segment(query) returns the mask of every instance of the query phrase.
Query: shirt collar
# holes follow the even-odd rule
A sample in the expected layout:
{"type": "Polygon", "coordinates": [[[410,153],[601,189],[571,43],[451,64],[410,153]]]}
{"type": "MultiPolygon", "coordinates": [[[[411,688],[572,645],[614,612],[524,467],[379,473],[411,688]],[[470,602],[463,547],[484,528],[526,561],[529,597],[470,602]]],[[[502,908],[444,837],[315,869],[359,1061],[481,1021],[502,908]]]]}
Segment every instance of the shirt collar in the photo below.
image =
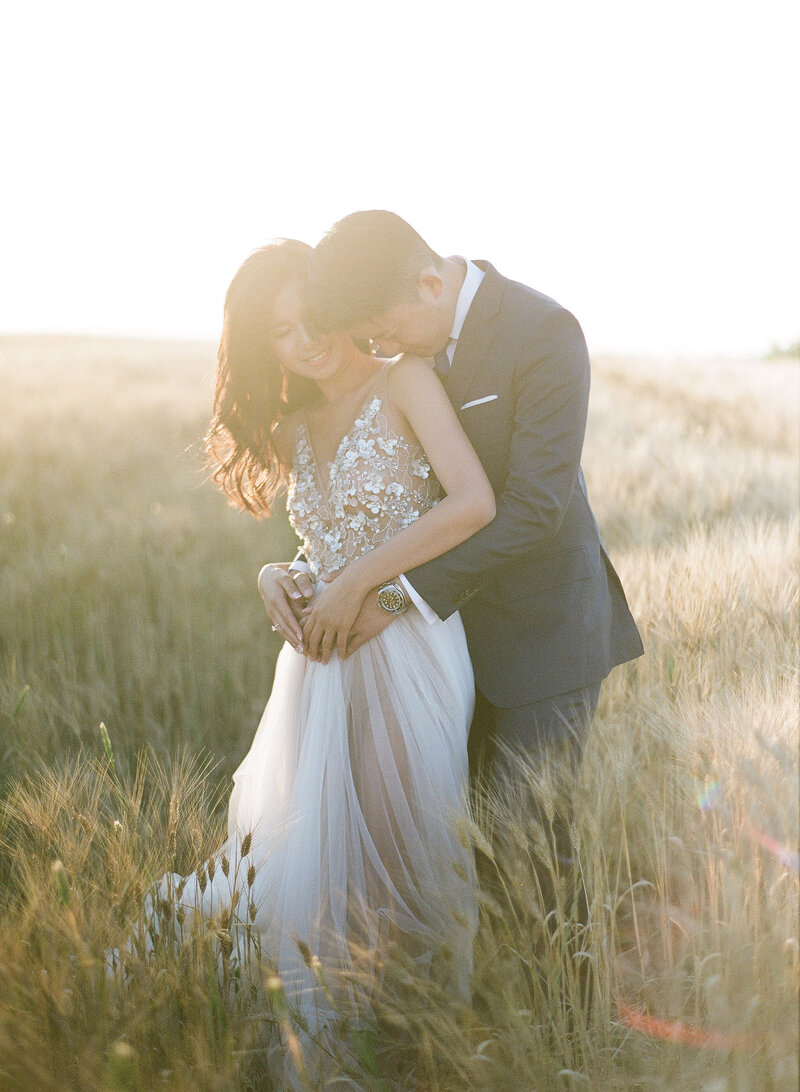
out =
{"type": "Polygon", "coordinates": [[[461,333],[467,314],[485,274],[476,264],[456,254],[455,258],[466,266],[466,275],[458,296],[450,337],[451,341],[457,341],[461,333]]]}

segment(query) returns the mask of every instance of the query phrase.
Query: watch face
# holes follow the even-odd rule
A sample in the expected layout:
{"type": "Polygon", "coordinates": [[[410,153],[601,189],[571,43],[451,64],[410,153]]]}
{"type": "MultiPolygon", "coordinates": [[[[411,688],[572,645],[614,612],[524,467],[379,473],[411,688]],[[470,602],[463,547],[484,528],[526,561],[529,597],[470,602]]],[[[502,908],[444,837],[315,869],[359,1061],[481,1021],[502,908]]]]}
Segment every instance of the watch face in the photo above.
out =
{"type": "Polygon", "coordinates": [[[405,598],[401,591],[391,586],[382,588],[379,594],[379,602],[382,608],[388,612],[395,613],[404,609],[406,605],[405,598]]]}

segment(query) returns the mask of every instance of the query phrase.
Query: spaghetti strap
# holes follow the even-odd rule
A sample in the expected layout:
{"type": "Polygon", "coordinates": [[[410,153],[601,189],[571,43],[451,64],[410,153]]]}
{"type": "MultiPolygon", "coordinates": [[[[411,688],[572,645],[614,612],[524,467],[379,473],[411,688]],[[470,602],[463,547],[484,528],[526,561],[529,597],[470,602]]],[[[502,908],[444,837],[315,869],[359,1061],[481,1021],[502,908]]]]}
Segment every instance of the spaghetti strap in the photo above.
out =
{"type": "Polygon", "coordinates": [[[386,361],[381,368],[375,385],[374,392],[381,400],[385,407],[394,407],[394,403],[389,390],[389,379],[391,371],[399,358],[393,358],[386,361]]]}

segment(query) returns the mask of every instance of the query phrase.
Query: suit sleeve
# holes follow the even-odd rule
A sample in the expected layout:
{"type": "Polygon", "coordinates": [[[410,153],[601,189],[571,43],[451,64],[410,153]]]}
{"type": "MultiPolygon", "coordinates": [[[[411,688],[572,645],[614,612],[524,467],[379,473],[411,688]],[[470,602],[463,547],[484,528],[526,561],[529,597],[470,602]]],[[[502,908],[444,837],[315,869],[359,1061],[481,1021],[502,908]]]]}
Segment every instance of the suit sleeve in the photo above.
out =
{"type": "Polygon", "coordinates": [[[497,498],[497,512],[493,522],[450,551],[404,575],[441,618],[445,619],[476,593],[484,582],[505,566],[543,546],[557,533],[578,480],[587,415],[590,380],[588,352],[580,326],[570,313],[562,309],[550,313],[533,334],[516,364],[514,421],[506,479],[497,498]]]}

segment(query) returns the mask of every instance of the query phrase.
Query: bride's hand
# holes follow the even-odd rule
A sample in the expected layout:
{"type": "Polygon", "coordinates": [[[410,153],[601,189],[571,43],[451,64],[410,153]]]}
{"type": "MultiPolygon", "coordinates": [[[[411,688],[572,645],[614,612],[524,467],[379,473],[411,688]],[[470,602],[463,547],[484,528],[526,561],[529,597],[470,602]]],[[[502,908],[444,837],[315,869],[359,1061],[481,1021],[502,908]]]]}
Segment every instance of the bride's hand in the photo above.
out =
{"type": "Polygon", "coordinates": [[[340,658],[344,658],[349,633],[359,612],[366,593],[358,581],[351,576],[347,568],[331,574],[326,574],[320,579],[326,581],[322,588],[318,587],[314,600],[306,610],[303,625],[303,635],[306,652],[311,660],[327,664],[335,646],[340,658]]]}
{"type": "Polygon", "coordinates": [[[270,563],[261,568],[258,578],[258,588],[274,631],[283,639],[287,641],[300,653],[304,651],[301,623],[304,604],[313,597],[313,586],[307,572],[290,572],[286,563],[270,563]]]}

